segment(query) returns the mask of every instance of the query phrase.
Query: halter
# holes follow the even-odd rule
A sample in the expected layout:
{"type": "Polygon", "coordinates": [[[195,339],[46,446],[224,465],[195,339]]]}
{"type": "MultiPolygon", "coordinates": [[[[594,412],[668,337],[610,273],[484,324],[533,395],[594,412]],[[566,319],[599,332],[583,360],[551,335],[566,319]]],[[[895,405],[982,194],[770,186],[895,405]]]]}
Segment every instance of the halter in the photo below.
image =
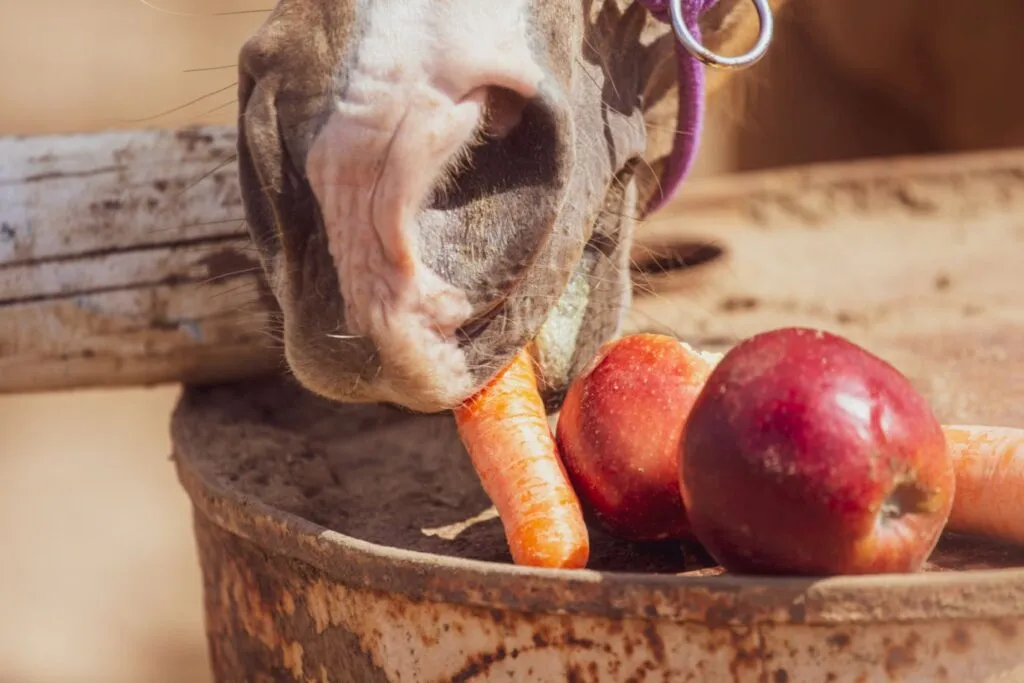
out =
{"type": "Polygon", "coordinates": [[[660,190],[646,210],[648,214],[657,210],[673,198],[692,166],[698,146],[705,108],[704,93],[704,65],[731,70],[746,68],[760,60],[767,50],[773,36],[773,15],[767,0],[753,0],[758,15],[760,26],[759,34],[754,46],[745,54],[734,57],[721,56],[705,48],[699,41],[698,18],[716,4],[717,0],[638,0],[658,19],[671,25],[675,34],[678,69],[679,101],[675,140],[660,181],[660,190]]]}

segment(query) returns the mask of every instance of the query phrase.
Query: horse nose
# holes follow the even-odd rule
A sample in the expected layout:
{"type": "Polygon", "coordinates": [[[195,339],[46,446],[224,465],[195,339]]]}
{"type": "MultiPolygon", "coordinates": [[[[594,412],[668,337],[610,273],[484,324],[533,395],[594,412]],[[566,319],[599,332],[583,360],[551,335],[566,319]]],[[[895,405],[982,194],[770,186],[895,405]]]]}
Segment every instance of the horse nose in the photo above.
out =
{"type": "Polygon", "coordinates": [[[536,101],[543,74],[528,45],[524,0],[513,0],[490,7],[476,0],[378,0],[366,7],[365,29],[348,53],[344,82],[325,124],[315,137],[306,160],[306,174],[320,209],[327,245],[337,273],[347,330],[368,340],[376,347],[381,371],[373,382],[403,394],[403,404],[446,405],[465,398],[474,381],[458,336],[461,326],[473,317],[484,293],[464,279],[463,272],[480,273],[479,259],[508,260],[507,250],[488,248],[489,254],[460,262],[448,256],[461,252],[458,243],[440,244],[441,229],[424,238],[425,210],[482,132],[501,137],[515,129],[528,102],[536,101]]]}

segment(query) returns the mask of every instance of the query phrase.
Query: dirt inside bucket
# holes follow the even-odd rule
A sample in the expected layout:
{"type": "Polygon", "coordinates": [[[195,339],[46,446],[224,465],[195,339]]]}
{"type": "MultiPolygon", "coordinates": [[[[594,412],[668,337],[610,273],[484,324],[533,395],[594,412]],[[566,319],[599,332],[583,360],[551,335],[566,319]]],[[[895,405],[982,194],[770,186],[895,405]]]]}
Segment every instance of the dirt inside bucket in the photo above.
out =
{"type": "MultiPolygon", "coordinates": [[[[500,521],[492,514],[483,514],[491,507],[465,454],[450,415],[422,416],[377,406],[346,406],[324,401],[283,377],[229,385],[186,388],[173,421],[176,448],[189,454],[190,465],[201,470],[204,478],[253,497],[273,507],[346,535],[386,546],[450,556],[504,563],[511,562],[500,521]]],[[[699,546],[671,542],[651,544],[628,543],[592,529],[592,569],[666,573],[708,574],[720,571],[699,546]]],[[[933,554],[927,571],[943,571],[1024,565],[1024,549],[968,538],[947,536],[933,554]]]]}

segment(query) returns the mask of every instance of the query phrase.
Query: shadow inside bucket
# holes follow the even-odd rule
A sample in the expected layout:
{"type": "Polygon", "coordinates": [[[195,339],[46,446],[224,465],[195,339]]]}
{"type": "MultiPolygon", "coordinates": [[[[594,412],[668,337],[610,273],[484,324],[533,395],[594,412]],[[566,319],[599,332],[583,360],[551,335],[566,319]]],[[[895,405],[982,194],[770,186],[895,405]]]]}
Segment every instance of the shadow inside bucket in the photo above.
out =
{"type": "MultiPolygon", "coordinates": [[[[469,525],[451,539],[423,532],[457,524],[478,516],[491,506],[469,461],[450,415],[418,416],[394,408],[336,404],[317,397],[284,377],[217,386],[186,388],[174,419],[175,442],[203,456],[193,464],[222,486],[259,499],[266,504],[348,536],[386,546],[441,555],[505,563],[511,563],[501,522],[495,517],[469,525]]],[[[590,569],[698,575],[721,572],[699,545],[674,543],[640,544],[618,540],[592,527],[590,569]]],[[[950,571],[1024,565],[1024,549],[947,534],[934,552],[925,571],[950,571]]]]}

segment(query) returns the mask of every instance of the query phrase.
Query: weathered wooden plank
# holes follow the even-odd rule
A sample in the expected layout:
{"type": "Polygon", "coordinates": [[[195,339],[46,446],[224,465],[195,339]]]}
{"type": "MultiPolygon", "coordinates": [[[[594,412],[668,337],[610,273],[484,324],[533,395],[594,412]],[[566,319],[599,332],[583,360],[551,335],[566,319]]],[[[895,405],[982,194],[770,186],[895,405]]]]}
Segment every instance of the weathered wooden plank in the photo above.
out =
{"type": "MultiPolygon", "coordinates": [[[[235,175],[235,130],[230,127],[206,127],[175,130],[122,131],[90,134],[0,138],[0,266],[43,262],[86,254],[177,243],[230,235],[243,236],[241,200],[235,175]]],[[[6,293],[0,284],[0,298],[6,293]]]]}
{"type": "Polygon", "coordinates": [[[850,334],[913,331],[928,335],[964,325],[966,320],[995,317],[1024,325],[1024,155],[992,155],[989,165],[976,163],[984,158],[943,159],[903,164],[872,162],[707,180],[694,187],[688,198],[645,226],[645,247],[659,253],[659,244],[707,244],[722,250],[722,256],[698,267],[648,277],[658,296],[639,297],[633,311],[695,338],[735,340],[784,317],[794,324],[808,324],[850,334]]]}
{"type": "Polygon", "coordinates": [[[245,231],[234,165],[235,130],[231,127],[205,127],[176,130],[119,131],[96,134],[0,138],[0,392],[7,392],[225,379],[277,366],[281,361],[271,334],[269,302],[245,231]]]}
{"type": "Polygon", "coordinates": [[[158,283],[173,274],[173,279],[197,282],[253,270],[259,267],[253,257],[247,257],[238,251],[246,245],[233,235],[178,243],[170,246],[162,245],[86,254],[57,263],[22,262],[0,269],[0,303],[16,303],[131,287],[147,282],[158,283]]]}
{"type": "Polygon", "coordinates": [[[785,193],[784,174],[766,176],[744,183],[705,184],[694,200],[695,211],[680,210],[675,219],[651,226],[648,240],[711,242],[723,250],[722,256],[695,268],[653,277],[654,295],[637,298],[629,317],[629,328],[670,332],[708,349],[725,349],[744,337],[778,326],[801,325],[833,331],[864,345],[898,367],[930,400],[941,420],[1017,425],[1024,384],[1024,174],[1005,168],[960,169],[930,176],[869,175],[853,180],[862,169],[850,169],[845,183],[823,182],[821,175],[794,171],[808,181],[802,194],[785,193]]]}
{"type": "Polygon", "coordinates": [[[873,159],[836,163],[787,167],[766,171],[723,175],[691,181],[678,200],[647,221],[643,231],[648,235],[665,229],[670,233],[705,230],[704,225],[725,222],[771,229],[781,225],[799,225],[809,228],[824,228],[851,220],[928,221],[934,219],[968,221],[988,216],[1011,220],[1024,203],[1024,148],[983,152],[873,159]],[[699,213],[701,221],[692,220],[699,213]]]}
{"type": "Polygon", "coordinates": [[[6,393],[95,386],[141,385],[168,382],[221,380],[260,372],[279,365],[270,304],[263,297],[263,280],[252,272],[203,284],[192,282],[160,284],[137,283],[120,289],[50,298],[0,306],[0,390],[6,393]]]}
{"type": "Polygon", "coordinates": [[[267,308],[260,299],[262,281],[252,273],[211,283],[200,288],[193,283],[133,287],[30,302],[0,307],[0,325],[6,330],[0,341],[0,357],[5,360],[35,353],[67,353],[57,342],[89,329],[93,354],[121,352],[125,353],[170,352],[199,344],[239,342],[252,339],[260,329],[242,324],[250,320],[256,325],[268,321],[267,308]],[[153,332],[153,339],[144,342],[128,340],[127,335],[142,335],[153,332]]]}
{"type": "MultiPolygon", "coordinates": [[[[242,225],[240,200],[233,164],[234,130],[213,128],[0,139],[0,392],[228,379],[282,366],[279,351],[269,331],[273,310],[242,225]]],[[[872,334],[924,336],[956,330],[1024,329],[1019,266],[1024,226],[1024,150],[993,153],[839,164],[692,181],[678,201],[643,226],[636,256],[641,261],[664,245],[711,244],[723,253],[703,266],[643,278],[631,326],[670,329],[705,344],[725,343],[768,326],[795,323],[813,324],[865,339],[872,334]]]]}

